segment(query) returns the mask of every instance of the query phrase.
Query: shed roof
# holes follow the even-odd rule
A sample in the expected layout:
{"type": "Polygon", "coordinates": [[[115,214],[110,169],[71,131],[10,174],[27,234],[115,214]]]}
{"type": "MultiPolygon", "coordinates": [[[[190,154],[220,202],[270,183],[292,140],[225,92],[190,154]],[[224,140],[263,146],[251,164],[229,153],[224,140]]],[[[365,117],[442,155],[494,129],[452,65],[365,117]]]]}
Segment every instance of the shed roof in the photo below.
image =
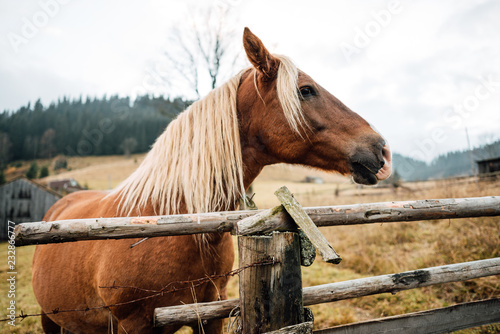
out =
{"type": "Polygon", "coordinates": [[[15,182],[19,180],[23,180],[39,188],[41,188],[40,189],[60,198],[62,197],[62,195],[55,191],[51,189],[46,186],[29,179],[24,176],[18,176],[2,185],[0,185],[0,189],[1,188],[11,183],[15,182]]]}

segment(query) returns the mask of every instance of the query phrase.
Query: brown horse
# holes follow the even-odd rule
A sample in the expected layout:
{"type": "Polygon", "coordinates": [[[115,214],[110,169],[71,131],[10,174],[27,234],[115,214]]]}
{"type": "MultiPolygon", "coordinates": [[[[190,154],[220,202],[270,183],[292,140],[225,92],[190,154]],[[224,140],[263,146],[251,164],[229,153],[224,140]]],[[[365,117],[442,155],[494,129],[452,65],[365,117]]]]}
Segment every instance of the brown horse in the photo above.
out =
{"type": "MultiPolygon", "coordinates": [[[[44,219],[48,221],[77,218],[108,217],[123,215],[160,215],[235,209],[240,198],[264,166],[281,162],[305,165],[352,176],[357,183],[374,184],[390,175],[390,152],[384,140],[369,124],[296,67],[287,57],[270,54],[259,39],[246,28],[243,37],[244,49],[253,67],[245,70],[179,115],[157,140],[143,162],[134,173],[112,192],[82,191],[64,197],[51,208],[44,219]]],[[[121,333],[173,333],[178,327],[153,329],[152,319],[154,308],[187,303],[212,301],[226,297],[226,279],[217,279],[199,286],[131,303],[126,303],[152,294],[140,289],[158,290],[174,282],[190,280],[231,271],[234,258],[232,237],[227,233],[196,236],[161,237],[148,239],[131,249],[132,240],[86,241],[38,246],[33,259],[33,289],[43,312],[42,321],[45,332],[59,332],[61,328],[76,333],[105,333],[111,329],[121,333]],[[141,288],[137,289],[104,289],[114,285],[141,288]],[[107,308],[92,308],[119,303],[123,305],[107,308]],[[87,311],[61,312],[65,310],[89,308],[87,311]]],[[[204,325],[205,333],[221,332],[222,320],[217,320],[204,325]]],[[[191,324],[197,332],[198,324],[191,324]]]]}

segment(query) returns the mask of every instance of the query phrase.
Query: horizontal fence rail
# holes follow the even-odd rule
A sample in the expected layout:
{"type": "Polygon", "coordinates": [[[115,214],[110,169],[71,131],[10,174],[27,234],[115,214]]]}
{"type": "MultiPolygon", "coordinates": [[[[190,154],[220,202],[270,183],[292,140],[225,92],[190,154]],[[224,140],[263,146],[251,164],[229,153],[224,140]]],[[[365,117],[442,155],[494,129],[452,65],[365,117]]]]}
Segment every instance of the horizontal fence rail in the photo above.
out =
{"type": "MultiPolygon", "coordinates": [[[[267,210],[240,211],[162,216],[109,218],[79,219],[18,224],[15,229],[16,242],[17,246],[87,240],[137,238],[219,232],[232,232],[238,234],[237,222],[267,210]]],[[[478,217],[483,216],[500,216],[500,196],[491,196],[487,197],[387,202],[366,204],[303,208],[317,226],[331,226],[412,221],[442,219],[478,217]]],[[[286,212],[280,211],[252,233],[265,233],[278,230],[289,230],[294,225],[286,212]]]]}
{"type": "Polygon", "coordinates": [[[500,321],[500,298],[486,300],[460,304],[448,307],[377,319],[350,324],[338,326],[313,332],[313,334],[367,334],[398,333],[413,334],[430,333],[434,334],[447,333],[463,329],[485,325],[500,321]]]}
{"type": "MultiPolygon", "coordinates": [[[[471,279],[500,274],[500,258],[481,260],[421,269],[394,274],[370,277],[309,287],[303,288],[303,300],[304,306],[319,304],[383,293],[393,293],[405,290],[439,284],[462,281],[471,279]]],[[[155,309],[155,326],[160,326],[191,323],[200,320],[207,320],[228,317],[233,309],[239,308],[239,298],[221,301],[205,303],[189,304],[155,309]]]]}

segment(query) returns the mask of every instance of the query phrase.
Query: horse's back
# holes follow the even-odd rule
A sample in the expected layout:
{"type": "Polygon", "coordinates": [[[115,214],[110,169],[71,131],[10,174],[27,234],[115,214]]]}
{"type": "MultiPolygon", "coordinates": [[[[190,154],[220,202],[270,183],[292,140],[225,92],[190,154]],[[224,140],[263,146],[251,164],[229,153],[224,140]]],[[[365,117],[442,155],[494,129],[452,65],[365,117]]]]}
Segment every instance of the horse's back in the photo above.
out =
{"type": "Polygon", "coordinates": [[[116,214],[116,207],[113,214],[114,200],[111,198],[105,198],[108,193],[103,191],[84,190],[72,193],[62,198],[58,201],[48,210],[43,219],[45,221],[49,221],[82,218],[92,218],[97,217],[112,216],[116,214]]]}

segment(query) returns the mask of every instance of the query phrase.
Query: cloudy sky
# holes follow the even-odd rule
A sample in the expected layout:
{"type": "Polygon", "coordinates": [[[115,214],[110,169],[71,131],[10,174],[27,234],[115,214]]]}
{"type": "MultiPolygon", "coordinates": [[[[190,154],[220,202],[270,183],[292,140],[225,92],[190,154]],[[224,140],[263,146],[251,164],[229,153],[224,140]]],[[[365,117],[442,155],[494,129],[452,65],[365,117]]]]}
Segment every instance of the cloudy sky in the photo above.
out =
{"type": "MultiPolygon", "coordinates": [[[[241,34],[245,26],[250,27],[273,52],[290,56],[298,66],[352,109],[376,126],[389,139],[394,151],[428,161],[441,153],[467,147],[466,127],[473,147],[500,138],[500,1],[433,0],[415,1],[262,1],[216,0],[211,3],[214,8],[229,9],[230,29],[241,34]]],[[[152,71],[164,62],[164,50],[175,50],[169,35],[174,27],[186,28],[186,23],[202,2],[186,1],[145,0],[140,2],[119,1],[75,0],[0,0],[0,110],[13,110],[41,98],[45,106],[63,96],[72,98],[107,95],[134,96],[139,93],[174,95],[184,93],[170,85],[151,84],[152,71]]],[[[233,44],[235,48],[241,48],[241,36],[233,44]]]]}

